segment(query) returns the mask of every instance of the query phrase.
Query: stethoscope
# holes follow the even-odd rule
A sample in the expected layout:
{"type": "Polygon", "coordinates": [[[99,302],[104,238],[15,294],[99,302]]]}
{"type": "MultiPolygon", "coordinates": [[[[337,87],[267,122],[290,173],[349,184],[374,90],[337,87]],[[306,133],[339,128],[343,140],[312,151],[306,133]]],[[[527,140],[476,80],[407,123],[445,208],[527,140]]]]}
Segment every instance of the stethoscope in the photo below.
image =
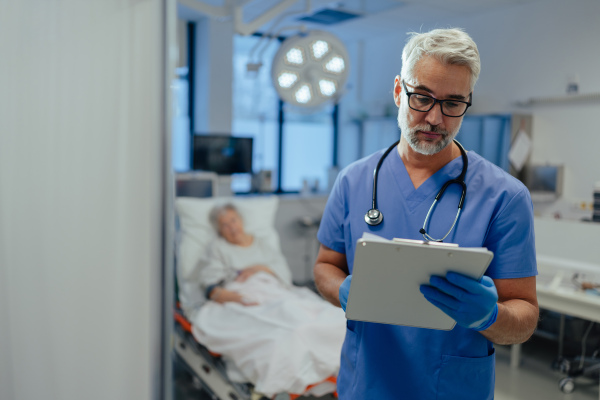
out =
{"type": "MultiPolygon", "coordinates": [[[[466,189],[465,178],[468,166],[468,160],[466,152],[461,144],[456,140],[454,140],[460,150],[463,163],[462,171],[458,177],[447,181],[444,184],[437,194],[426,216],[423,226],[419,231],[427,241],[432,241],[441,242],[450,234],[456,223],[462,210],[463,205],[466,194],[466,189]],[[434,239],[427,233],[426,229],[427,223],[438,201],[443,195],[447,187],[452,184],[458,184],[462,187],[462,192],[458,207],[457,214],[451,227],[444,237],[440,239],[434,239]]],[[[372,201],[372,207],[365,215],[364,219],[367,224],[373,226],[380,224],[383,220],[383,213],[377,209],[377,184],[378,174],[383,161],[387,156],[398,144],[400,140],[398,140],[385,151],[379,160],[374,171],[372,201]]]]}

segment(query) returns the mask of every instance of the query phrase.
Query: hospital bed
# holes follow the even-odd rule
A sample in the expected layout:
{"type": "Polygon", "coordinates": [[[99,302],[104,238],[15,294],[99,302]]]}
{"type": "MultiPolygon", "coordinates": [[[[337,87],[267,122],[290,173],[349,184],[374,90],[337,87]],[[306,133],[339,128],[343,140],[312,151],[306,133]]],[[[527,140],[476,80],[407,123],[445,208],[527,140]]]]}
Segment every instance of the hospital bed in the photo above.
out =
{"type": "Polygon", "coordinates": [[[174,354],[176,361],[185,366],[188,371],[201,383],[205,392],[215,400],[222,400],[226,399],[237,400],[251,400],[252,393],[250,385],[233,382],[227,377],[226,368],[218,354],[211,353],[207,348],[203,346],[195,340],[191,332],[191,324],[184,316],[179,308],[174,311],[175,326],[174,333],[174,354]]]}
{"type": "MultiPolygon", "coordinates": [[[[191,332],[191,324],[182,313],[180,309],[175,309],[174,314],[175,325],[174,334],[174,354],[177,361],[184,365],[189,372],[200,381],[205,391],[215,400],[255,400],[252,396],[252,385],[248,383],[240,383],[231,381],[228,377],[225,365],[220,355],[210,351],[204,346],[196,341],[191,332]]],[[[337,398],[336,386],[337,380],[335,376],[330,376],[323,381],[307,387],[304,394],[308,396],[323,394],[331,394],[329,398],[337,398]]],[[[301,400],[307,398],[301,394],[279,394],[275,400],[301,400]]]]}
{"type": "MultiPolygon", "coordinates": [[[[203,294],[193,280],[194,267],[215,235],[208,221],[208,214],[214,205],[226,201],[220,198],[197,199],[189,198],[179,198],[175,201],[178,220],[177,249],[176,261],[178,306],[174,311],[175,328],[174,333],[174,353],[175,361],[185,365],[186,369],[201,383],[205,391],[215,400],[254,400],[260,397],[252,392],[252,382],[242,383],[232,381],[228,376],[226,364],[220,355],[214,353],[196,341],[192,333],[192,325],[187,316],[190,310],[200,306],[206,301],[203,294]]],[[[260,232],[277,235],[274,229],[274,221],[278,200],[276,196],[262,196],[241,199],[236,197],[230,199],[244,216],[245,225],[249,231],[260,232]]],[[[336,397],[336,378],[332,375],[320,382],[316,382],[308,386],[303,393],[292,393],[278,394],[275,398],[279,400],[289,399],[316,398],[307,396],[327,396],[331,399],[336,397]]]]}

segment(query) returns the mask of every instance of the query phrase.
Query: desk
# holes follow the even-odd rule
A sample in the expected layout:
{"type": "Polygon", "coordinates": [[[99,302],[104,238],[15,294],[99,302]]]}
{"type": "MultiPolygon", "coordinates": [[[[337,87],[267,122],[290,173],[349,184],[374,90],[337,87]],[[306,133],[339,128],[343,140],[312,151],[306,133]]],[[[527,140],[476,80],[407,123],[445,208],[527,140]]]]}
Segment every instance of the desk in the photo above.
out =
{"type": "Polygon", "coordinates": [[[537,290],[537,295],[539,307],[548,310],[580,318],[591,321],[600,322],[600,296],[589,295],[583,292],[575,292],[571,290],[560,287],[555,289],[551,289],[540,286],[537,290]]]}
{"type": "MultiPolygon", "coordinates": [[[[563,321],[565,315],[571,315],[587,320],[600,322],[600,298],[576,291],[570,281],[574,273],[583,273],[588,281],[600,282],[600,261],[598,250],[598,239],[600,235],[600,223],[596,223],[548,218],[534,217],[535,232],[538,269],[537,295],[540,308],[561,313],[563,321]]],[[[511,366],[515,367],[519,365],[520,346],[514,346],[511,350],[511,366]]]]}
{"type": "MultiPolygon", "coordinates": [[[[561,284],[567,276],[563,271],[557,271],[549,284],[541,284],[539,282],[536,290],[539,308],[556,312],[562,314],[559,338],[559,354],[562,354],[562,345],[564,334],[564,315],[568,315],[595,322],[600,322],[600,296],[589,295],[582,291],[578,291],[569,287],[561,286],[561,284]]],[[[516,344],[511,346],[510,364],[511,368],[516,368],[520,365],[521,348],[521,344],[516,344]]],[[[547,259],[541,255],[538,259],[538,268],[544,269],[542,265],[547,259]]]]}
{"type": "MultiPolygon", "coordinates": [[[[557,270],[555,260],[551,263],[545,256],[538,256],[538,267],[540,270],[540,274],[547,273],[550,266],[552,267],[554,276],[548,285],[540,282],[540,277],[538,277],[537,292],[537,297],[539,308],[559,313],[563,315],[568,315],[595,322],[600,322],[600,296],[589,295],[582,291],[577,291],[570,287],[560,286],[566,278],[570,279],[570,275],[575,269],[569,269],[574,266],[564,263],[565,270],[557,270]]],[[[521,344],[511,346],[511,367],[516,368],[520,362],[520,354],[521,344]]],[[[559,344],[562,345],[562,331],[559,344]]],[[[578,266],[583,267],[583,262],[578,266]]],[[[584,267],[590,268],[589,264],[584,267]]]]}

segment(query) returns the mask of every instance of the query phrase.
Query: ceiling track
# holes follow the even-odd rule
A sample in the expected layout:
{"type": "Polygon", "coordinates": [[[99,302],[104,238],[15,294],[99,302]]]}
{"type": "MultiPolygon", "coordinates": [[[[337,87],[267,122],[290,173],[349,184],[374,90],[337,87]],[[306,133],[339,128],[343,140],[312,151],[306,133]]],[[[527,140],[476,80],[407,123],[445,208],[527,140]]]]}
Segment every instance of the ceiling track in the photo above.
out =
{"type": "Polygon", "coordinates": [[[238,2],[231,0],[225,0],[225,4],[221,6],[217,6],[198,0],[178,0],[178,3],[203,14],[217,18],[225,18],[230,17],[233,19],[234,29],[236,33],[247,36],[254,33],[265,24],[295,4],[299,0],[281,0],[275,5],[249,22],[244,22],[244,7],[249,1],[238,2]]]}

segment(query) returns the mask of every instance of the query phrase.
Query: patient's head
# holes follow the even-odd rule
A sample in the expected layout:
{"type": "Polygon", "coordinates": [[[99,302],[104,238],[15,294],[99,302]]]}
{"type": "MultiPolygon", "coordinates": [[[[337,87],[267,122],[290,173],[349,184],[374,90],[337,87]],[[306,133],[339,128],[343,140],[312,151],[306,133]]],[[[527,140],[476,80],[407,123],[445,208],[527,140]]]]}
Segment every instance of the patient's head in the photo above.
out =
{"type": "Polygon", "coordinates": [[[230,243],[242,246],[248,245],[252,240],[252,236],[245,232],[242,218],[236,207],[232,204],[227,204],[223,205],[218,205],[213,208],[209,215],[210,222],[220,236],[221,236],[230,243]]]}

